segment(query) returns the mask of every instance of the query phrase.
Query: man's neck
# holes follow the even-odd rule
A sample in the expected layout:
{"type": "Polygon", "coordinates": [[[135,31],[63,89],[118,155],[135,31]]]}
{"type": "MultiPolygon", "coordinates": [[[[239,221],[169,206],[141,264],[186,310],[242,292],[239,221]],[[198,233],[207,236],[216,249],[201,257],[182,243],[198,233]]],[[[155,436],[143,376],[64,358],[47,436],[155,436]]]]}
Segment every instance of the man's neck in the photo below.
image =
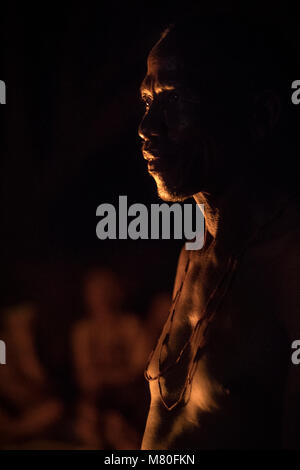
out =
{"type": "Polygon", "coordinates": [[[193,196],[197,204],[204,204],[204,213],[206,229],[213,239],[218,239],[221,235],[227,225],[233,226],[233,223],[238,221],[244,209],[247,197],[247,193],[245,185],[239,183],[235,184],[232,184],[222,191],[218,193],[216,192],[199,192],[193,196]],[[242,200],[245,201],[243,205],[242,200]]]}
{"type": "Polygon", "coordinates": [[[212,237],[216,238],[218,231],[220,223],[220,210],[221,210],[218,200],[219,199],[208,193],[200,192],[193,196],[197,204],[201,204],[204,205],[204,212],[205,222],[206,228],[212,237]]]}
{"type": "Polygon", "coordinates": [[[266,185],[266,180],[257,178],[255,181],[241,178],[238,182],[231,185],[218,194],[204,192],[198,193],[193,196],[197,204],[204,204],[204,212],[206,229],[209,233],[210,237],[225,246],[235,247],[247,239],[256,228],[263,224],[268,214],[272,213],[285,195],[285,191],[279,189],[277,185],[266,185]]]}

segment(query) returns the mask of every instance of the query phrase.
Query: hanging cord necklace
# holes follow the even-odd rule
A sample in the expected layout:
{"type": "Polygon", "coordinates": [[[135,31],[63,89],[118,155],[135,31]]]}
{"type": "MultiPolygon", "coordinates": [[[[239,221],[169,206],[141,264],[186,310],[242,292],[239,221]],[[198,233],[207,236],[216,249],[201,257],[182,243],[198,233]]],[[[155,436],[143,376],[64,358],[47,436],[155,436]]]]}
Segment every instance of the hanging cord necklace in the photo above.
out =
{"type": "MultiPolygon", "coordinates": [[[[222,301],[227,293],[237,269],[238,264],[245,252],[263,230],[285,210],[288,204],[295,195],[293,193],[280,207],[277,211],[267,218],[263,224],[257,228],[253,235],[251,235],[236,254],[229,257],[224,271],[213,288],[201,313],[200,318],[194,327],[190,336],[181,349],[174,362],[164,367],[161,366],[161,356],[163,347],[168,345],[173,325],[176,309],[187,275],[190,263],[190,252],[186,263],[182,280],[171,305],[170,325],[159,349],[158,365],[159,372],[152,377],[149,373],[149,367],[155,351],[157,349],[160,338],[157,340],[156,344],[149,357],[144,373],[145,378],[148,382],[157,380],[159,389],[160,398],[163,404],[168,411],[174,410],[182,401],[189,387],[189,392],[184,404],[187,404],[190,397],[192,382],[197,366],[197,364],[204,350],[205,344],[205,339],[208,329],[209,324],[213,319],[222,301]],[[191,359],[188,368],[188,372],[182,389],[177,400],[169,406],[166,402],[162,393],[161,378],[163,377],[180,362],[187,348],[192,345],[192,342],[200,328],[204,323],[204,328],[201,341],[191,359]],[[223,284],[223,290],[214,309],[209,312],[209,307],[223,284]]],[[[215,238],[207,250],[207,254],[215,246],[216,240],[215,238]]]]}

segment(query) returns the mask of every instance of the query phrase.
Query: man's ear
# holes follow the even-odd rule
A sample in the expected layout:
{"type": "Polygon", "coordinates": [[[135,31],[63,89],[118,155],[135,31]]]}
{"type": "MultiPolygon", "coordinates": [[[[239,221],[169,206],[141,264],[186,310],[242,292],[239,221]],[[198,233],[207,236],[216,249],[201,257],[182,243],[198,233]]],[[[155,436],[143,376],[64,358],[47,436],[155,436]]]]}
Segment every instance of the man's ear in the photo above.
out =
{"type": "Polygon", "coordinates": [[[265,90],[261,92],[257,92],[253,94],[252,105],[253,105],[252,112],[252,117],[251,121],[254,136],[255,140],[259,140],[263,139],[271,134],[276,126],[279,120],[281,112],[281,98],[275,90],[265,90]]]}

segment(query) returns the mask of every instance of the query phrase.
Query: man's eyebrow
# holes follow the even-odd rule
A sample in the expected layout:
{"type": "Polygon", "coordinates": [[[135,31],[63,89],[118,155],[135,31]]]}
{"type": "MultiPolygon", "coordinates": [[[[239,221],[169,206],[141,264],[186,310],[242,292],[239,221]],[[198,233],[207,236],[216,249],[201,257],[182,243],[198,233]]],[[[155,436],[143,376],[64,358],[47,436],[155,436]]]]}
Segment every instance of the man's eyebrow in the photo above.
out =
{"type": "MultiPolygon", "coordinates": [[[[151,78],[146,77],[140,86],[139,91],[141,96],[146,95],[152,95],[151,86],[151,78]]],[[[178,82],[174,80],[166,81],[165,83],[161,83],[161,88],[159,85],[157,89],[162,91],[162,89],[166,90],[171,90],[175,89],[178,85],[178,82]]]]}

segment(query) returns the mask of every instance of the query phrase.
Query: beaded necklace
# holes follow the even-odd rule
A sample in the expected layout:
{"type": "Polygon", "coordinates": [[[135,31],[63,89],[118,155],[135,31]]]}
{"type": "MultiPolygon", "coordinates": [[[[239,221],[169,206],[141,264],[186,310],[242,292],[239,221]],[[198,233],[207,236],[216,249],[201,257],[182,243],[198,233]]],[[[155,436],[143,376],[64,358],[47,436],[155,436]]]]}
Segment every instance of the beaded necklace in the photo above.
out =
{"type": "MultiPolygon", "coordinates": [[[[194,327],[190,336],[181,349],[174,362],[162,368],[161,365],[161,356],[163,347],[168,345],[176,311],[177,304],[179,300],[187,275],[190,263],[190,253],[189,253],[181,283],[172,301],[170,312],[170,325],[160,346],[158,362],[159,364],[159,373],[152,377],[148,372],[150,364],[159,342],[159,337],[155,346],[150,355],[145,368],[144,375],[148,382],[157,380],[159,389],[160,399],[167,410],[171,411],[181,403],[188,389],[190,390],[183,405],[186,405],[190,397],[192,381],[197,367],[197,364],[204,351],[205,345],[205,341],[196,348],[196,352],[193,354],[188,367],[188,372],[182,389],[177,400],[169,406],[163,396],[160,378],[163,377],[180,362],[187,348],[192,345],[193,340],[202,325],[205,324],[202,339],[204,339],[207,333],[209,324],[214,317],[231,284],[239,262],[246,251],[265,228],[284,211],[294,194],[287,198],[277,211],[267,218],[263,224],[257,228],[253,235],[248,238],[241,248],[236,254],[229,257],[224,271],[213,288],[201,313],[200,318],[194,327]],[[211,303],[215,298],[223,283],[223,291],[219,297],[217,306],[210,312],[209,307],[211,303]]],[[[215,238],[207,250],[210,251],[217,243],[215,238]]]]}

